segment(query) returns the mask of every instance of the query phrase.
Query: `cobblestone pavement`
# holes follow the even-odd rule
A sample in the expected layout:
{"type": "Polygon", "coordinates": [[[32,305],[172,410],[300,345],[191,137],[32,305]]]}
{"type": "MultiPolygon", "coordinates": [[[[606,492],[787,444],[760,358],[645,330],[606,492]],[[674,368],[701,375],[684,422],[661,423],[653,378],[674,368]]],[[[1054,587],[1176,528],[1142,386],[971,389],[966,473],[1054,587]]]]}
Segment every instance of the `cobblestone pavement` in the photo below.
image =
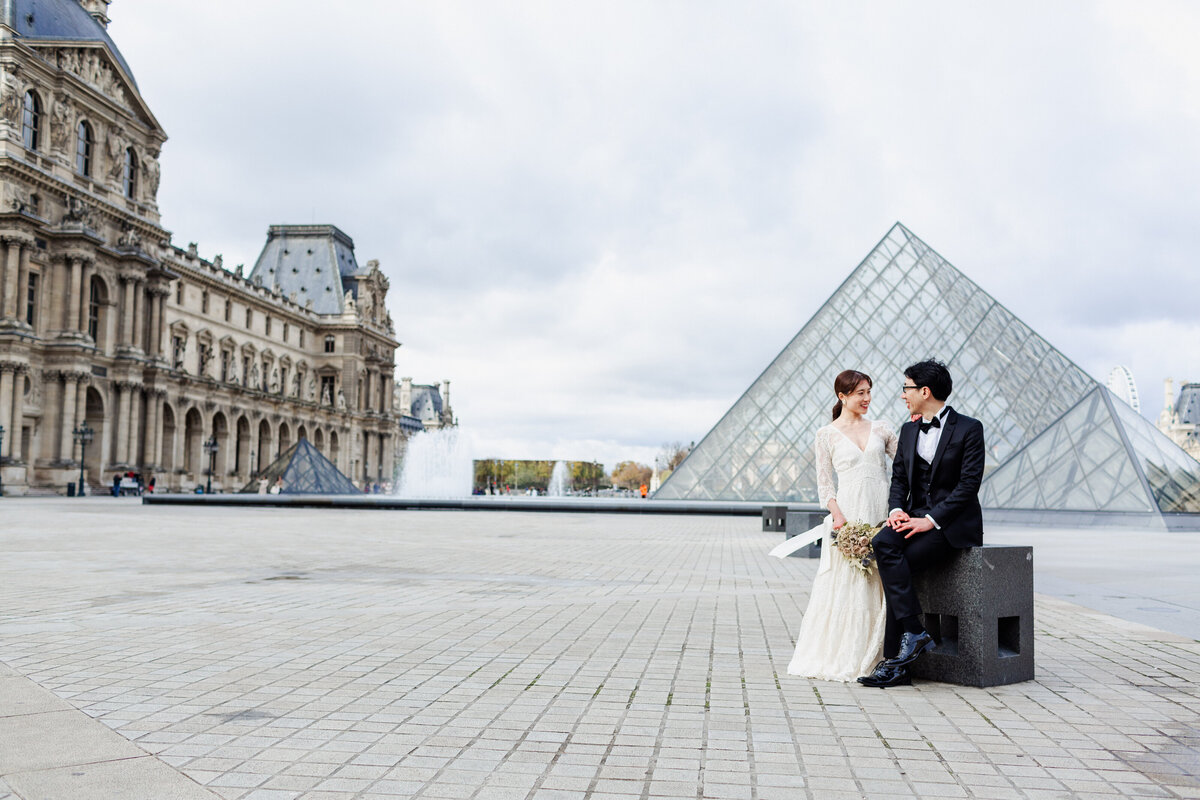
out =
{"type": "MultiPolygon", "coordinates": [[[[1042,595],[1037,598],[1037,680],[988,690],[931,683],[887,691],[793,678],[785,673],[816,562],[765,556],[778,539],[747,518],[147,507],[98,498],[4,500],[0,515],[0,656],[13,679],[29,679],[218,797],[257,800],[414,797],[471,800],[665,799],[768,800],[863,798],[1200,798],[1200,643],[1042,595]]],[[[0,798],[30,798],[10,779],[0,783],[0,798]]],[[[20,712],[0,707],[0,721],[21,722],[20,712]]]]}

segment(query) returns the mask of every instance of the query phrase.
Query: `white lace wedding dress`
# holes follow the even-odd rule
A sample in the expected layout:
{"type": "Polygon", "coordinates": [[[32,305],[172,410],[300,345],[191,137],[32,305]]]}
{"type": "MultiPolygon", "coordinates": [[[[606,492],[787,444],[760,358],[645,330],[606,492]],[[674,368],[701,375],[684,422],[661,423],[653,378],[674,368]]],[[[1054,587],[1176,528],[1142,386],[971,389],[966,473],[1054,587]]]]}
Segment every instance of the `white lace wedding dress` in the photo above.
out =
{"type": "MultiPolygon", "coordinates": [[[[866,575],[835,550],[826,536],[807,608],[800,627],[795,653],[788,667],[789,674],[834,681],[852,681],[871,672],[881,658],[886,616],[885,597],[876,568],[866,575]]],[[[877,524],[886,519],[892,460],[896,454],[897,436],[889,425],[875,420],[864,451],[832,424],[819,429],[815,438],[819,502],[824,508],[835,497],[847,521],[877,524]]],[[[822,524],[827,534],[832,526],[830,515],[822,524]]]]}

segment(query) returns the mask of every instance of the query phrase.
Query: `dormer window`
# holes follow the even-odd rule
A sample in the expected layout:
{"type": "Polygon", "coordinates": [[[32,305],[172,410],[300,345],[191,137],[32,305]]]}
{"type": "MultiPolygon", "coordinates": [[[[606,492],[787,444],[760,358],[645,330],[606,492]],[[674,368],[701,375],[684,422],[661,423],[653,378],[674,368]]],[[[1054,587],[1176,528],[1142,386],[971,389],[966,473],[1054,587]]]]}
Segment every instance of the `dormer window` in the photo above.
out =
{"type": "Polygon", "coordinates": [[[27,91],[24,96],[24,104],[22,130],[22,140],[26,149],[35,151],[39,149],[40,143],[42,108],[41,103],[36,93],[32,91],[27,91]]]}
{"type": "Polygon", "coordinates": [[[77,151],[76,166],[77,172],[81,175],[90,177],[92,169],[92,158],[94,138],[91,127],[86,121],[81,121],[77,129],[77,151]]]}
{"type": "Polygon", "coordinates": [[[137,176],[137,157],[132,146],[125,149],[122,177],[123,192],[125,197],[129,199],[135,199],[137,176]]]}

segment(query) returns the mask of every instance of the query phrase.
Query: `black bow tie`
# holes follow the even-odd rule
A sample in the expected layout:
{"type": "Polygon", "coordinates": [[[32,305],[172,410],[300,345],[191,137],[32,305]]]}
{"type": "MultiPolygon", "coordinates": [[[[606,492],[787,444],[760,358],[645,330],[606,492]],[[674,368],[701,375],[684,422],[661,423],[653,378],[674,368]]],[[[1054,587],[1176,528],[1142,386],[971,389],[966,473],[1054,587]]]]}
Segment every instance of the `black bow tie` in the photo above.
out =
{"type": "Polygon", "coordinates": [[[940,417],[934,417],[933,419],[927,422],[922,420],[919,424],[921,433],[927,433],[932,428],[940,428],[940,417]]]}

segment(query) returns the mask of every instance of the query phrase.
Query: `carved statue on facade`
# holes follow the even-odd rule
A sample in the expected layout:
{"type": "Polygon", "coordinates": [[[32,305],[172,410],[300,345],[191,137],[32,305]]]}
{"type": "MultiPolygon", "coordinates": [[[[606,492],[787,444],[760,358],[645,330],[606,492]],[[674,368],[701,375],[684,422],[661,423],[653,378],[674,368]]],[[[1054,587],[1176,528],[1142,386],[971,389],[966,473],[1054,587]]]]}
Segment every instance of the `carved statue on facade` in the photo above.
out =
{"type": "Polygon", "coordinates": [[[108,164],[108,176],[111,181],[120,181],[123,175],[124,167],[124,155],[127,144],[119,127],[113,126],[108,131],[106,139],[106,153],[108,164]]]}
{"type": "Polygon", "coordinates": [[[127,250],[140,250],[142,240],[140,234],[130,225],[127,222],[123,227],[123,231],[118,240],[118,247],[127,250]]]}
{"type": "Polygon", "coordinates": [[[0,89],[4,93],[0,103],[0,113],[6,121],[15,126],[19,123],[23,105],[23,93],[21,85],[15,74],[17,67],[11,64],[5,64],[0,82],[0,89]]]}
{"type": "Polygon", "coordinates": [[[209,366],[212,360],[212,349],[210,345],[199,344],[199,364],[198,375],[201,377],[209,377],[209,366]]]}
{"type": "Polygon", "coordinates": [[[73,117],[72,110],[65,93],[60,92],[55,95],[55,103],[51,114],[50,129],[52,150],[63,151],[69,147],[71,140],[71,134],[73,126],[73,117]]]}
{"type": "Polygon", "coordinates": [[[67,207],[63,217],[63,223],[75,226],[90,226],[92,213],[90,207],[77,197],[69,196],[66,202],[67,207]]]}
{"type": "Polygon", "coordinates": [[[146,188],[147,196],[152,200],[156,198],[157,192],[159,187],[161,174],[159,162],[154,154],[149,154],[142,159],[141,167],[144,185],[146,188]]]}
{"type": "Polygon", "coordinates": [[[344,391],[342,388],[339,388],[337,392],[337,409],[341,411],[346,410],[346,399],[344,391]]]}
{"type": "Polygon", "coordinates": [[[194,242],[189,242],[187,249],[187,254],[189,258],[198,258],[198,243],[194,242]]]}
{"type": "Polygon", "coordinates": [[[223,256],[220,254],[218,254],[213,257],[212,263],[213,267],[219,270],[223,270],[223,256]]]}
{"type": "Polygon", "coordinates": [[[330,393],[330,387],[327,383],[322,390],[321,401],[321,405],[332,405],[332,399],[330,393]]]}
{"type": "Polygon", "coordinates": [[[290,396],[292,397],[299,398],[301,390],[301,382],[302,378],[300,373],[298,370],[293,377],[292,386],[290,396]]]}
{"type": "Polygon", "coordinates": [[[355,299],[351,291],[347,290],[344,296],[344,308],[343,306],[344,313],[357,313],[357,308],[355,299]]]}
{"type": "Polygon", "coordinates": [[[29,191],[18,184],[9,182],[4,182],[4,204],[5,208],[19,213],[30,210],[30,204],[31,200],[29,191]]]}
{"type": "Polygon", "coordinates": [[[260,375],[258,363],[253,363],[249,377],[249,388],[259,390],[260,388],[260,375]]]}
{"type": "Polygon", "coordinates": [[[42,403],[42,387],[43,377],[37,369],[31,369],[29,376],[29,390],[26,396],[25,405],[36,408],[40,408],[42,403]]]}
{"type": "Polygon", "coordinates": [[[280,386],[280,377],[278,367],[272,370],[269,387],[269,391],[273,394],[278,394],[280,386]]]}

